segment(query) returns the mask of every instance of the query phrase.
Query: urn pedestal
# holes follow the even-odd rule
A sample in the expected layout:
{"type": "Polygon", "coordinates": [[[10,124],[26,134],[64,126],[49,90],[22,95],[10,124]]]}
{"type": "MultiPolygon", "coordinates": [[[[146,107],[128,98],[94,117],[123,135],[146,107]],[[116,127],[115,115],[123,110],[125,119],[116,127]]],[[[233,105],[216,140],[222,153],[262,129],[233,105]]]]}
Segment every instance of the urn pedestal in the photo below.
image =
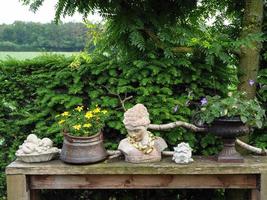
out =
{"type": "Polygon", "coordinates": [[[227,118],[219,118],[215,120],[214,121],[208,129],[208,132],[215,134],[217,136],[221,137],[223,141],[223,147],[222,151],[218,154],[217,159],[218,162],[229,163],[243,163],[244,161],[243,157],[236,151],[235,147],[235,143],[236,137],[249,133],[249,127],[244,124],[239,118],[239,117],[229,119],[227,118]]]}

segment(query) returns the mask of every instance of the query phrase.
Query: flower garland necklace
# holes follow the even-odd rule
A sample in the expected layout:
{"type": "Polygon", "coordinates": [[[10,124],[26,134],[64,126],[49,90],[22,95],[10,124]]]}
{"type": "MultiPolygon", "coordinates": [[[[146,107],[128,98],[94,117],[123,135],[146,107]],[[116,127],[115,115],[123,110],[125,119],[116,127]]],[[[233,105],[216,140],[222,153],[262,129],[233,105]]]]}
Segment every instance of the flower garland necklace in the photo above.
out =
{"type": "Polygon", "coordinates": [[[154,142],[156,138],[152,133],[149,133],[148,136],[148,141],[146,145],[144,145],[140,142],[135,141],[135,139],[134,138],[129,136],[127,137],[130,144],[131,144],[137,149],[140,151],[141,151],[145,154],[148,154],[152,152],[154,148],[154,143],[156,142],[154,142]]]}

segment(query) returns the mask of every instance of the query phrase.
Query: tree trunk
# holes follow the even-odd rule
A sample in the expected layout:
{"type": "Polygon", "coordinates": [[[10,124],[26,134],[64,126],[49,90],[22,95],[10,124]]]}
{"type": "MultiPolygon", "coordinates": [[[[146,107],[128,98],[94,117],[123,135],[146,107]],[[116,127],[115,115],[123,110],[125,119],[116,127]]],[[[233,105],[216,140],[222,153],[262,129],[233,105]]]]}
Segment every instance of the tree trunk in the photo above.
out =
{"type": "MultiPolygon", "coordinates": [[[[244,46],[243,44],[241,47],[240,61],[239,72],[239,85],[238,87],[239,91],[246,92],[248,98],[254,98],[256,93],[256,87],[257,75],[259,67],[259,61],[261,46],[261,42],[256,41],[252,41],[249,45],[244,46]]],[[[240,38],[245,38],[249,35],[254,34],[261,33],[263,17],[263,0],[245,0],[245,9],[243,19],[243,25],[240,38]]]]}
{"type": "MultiPolygon", "coordinates": [[[[240,47],[241,52],[240,56],[239,75],[239,83],[238,87],[239,91],[247,93],[247,98],[250,99],[255,97],[256,91],[256,87],[257,75],[259,68],[259,61],[261,46],[262,48],[261,42],[257,41],[253,41],[248,45],[244,46],[244,45],[240,47]]],[[[264,5],[263,0],[245,0],[245,8],[244,12],[242,29],[240,37],[241,39],[253,34],[261,33],[262,28],[263,16],[264,5]]],[[[248,143],[248,136],[244,136],[239,138],[244,142],[248,143]]],[[[245,154],[247,153],[243,150],[238,149],[241,153],[245,154]]]]}
{"type": "MultiPolygon", "coordinates": [[[[261,47],[261,42],[253,41],[249,45],[241,46],[240,50],[241,54],[240,53],[239,74],[239,81],[238,90],[242,92],[247,92],[247,98],[250,99],[254,98],[256,94],[256,88],[257,76],[259,68],[259,60],[261,47]]],[[[246,38],[248,35],[253,34],[261,33],[262,28],[263,16],[263,0],[245,0],[245,8],[244,12],[242,29],[241,33],[240,38],[246,38]]],[[[233,190],[226,191],[227,200],[243,200],[247,195],[245,191],[241,191],[237,192],[233,190]]],[[[240,138],[247,143],[249,139],[247,135],[240,138]]],[[[238,149],[240,153],[247,154],[242,150],[238,149]]]]}

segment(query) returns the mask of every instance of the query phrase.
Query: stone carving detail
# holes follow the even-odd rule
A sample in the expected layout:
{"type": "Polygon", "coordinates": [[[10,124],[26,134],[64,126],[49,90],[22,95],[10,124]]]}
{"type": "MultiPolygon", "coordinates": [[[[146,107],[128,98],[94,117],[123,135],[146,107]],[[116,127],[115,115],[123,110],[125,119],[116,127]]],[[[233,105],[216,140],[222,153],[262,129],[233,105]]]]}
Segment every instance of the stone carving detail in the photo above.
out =
{"type": "Polygon", "coordinates": [[[39,162],[51,160],[60,150],[58,148],[54,147],[53,146],[53,142],[48,138],[39,139],[35,134],[29,134],[27,138],[22,145],[19,146],[19,148],[16,153],[17,158],[25,162],[39,162]]]}
{"type": "Polygon", "coordinates": [[[178,147],[174,147],[174,152],[172,160],[174,160],[176,163],[181,164],[187,164],[191,162],[193,162],[192,155],[192,150],[188,143],[185,143],[183,142],[179,144],[176,146],[178,147]]]}
{"type": "Polygon", "coordinates": [[[155,136],[147,130],[150,123],[149,114],[146,108],[143,104],[138,104],[133,107],[124,113],[124,118],[123,122],[128,133],[128,137],[122,140],[119,145],[118,149],[122,152],[125,157],[125,160],[128,162],[136,163],[161,161],[161,153],[167,146],[166,142],[160,137],[155,136]]]}

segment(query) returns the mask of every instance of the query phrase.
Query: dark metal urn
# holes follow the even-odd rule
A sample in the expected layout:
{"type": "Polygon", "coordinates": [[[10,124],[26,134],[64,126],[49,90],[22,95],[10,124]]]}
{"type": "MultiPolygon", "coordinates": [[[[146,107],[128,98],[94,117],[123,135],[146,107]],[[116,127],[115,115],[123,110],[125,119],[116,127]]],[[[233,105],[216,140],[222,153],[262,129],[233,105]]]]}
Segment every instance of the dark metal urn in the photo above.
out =
{"type": "Polygon", "coordinates": [[[239,117],[236,117],[232,118],[219,118],[213,121],[213,122],[209,128],[208,127],[208,132],[215,134],[217,136],[221,137],[223,141],[223,148],[221,152],[219,153],[217,158],[218,162],[229,163],[243,163],[244,161],[243,157],[236,151],[235,147],[235,143],[236,137],[249,133],[249,127],[242,122],[239,117]]]}
{"type": "Polygon", "coordinates": [[[66,163],[79,164],[93,163],[98,162],[103,160],[107,157],[107,153],[104,147],[103,140],[103,136],[101,132],[97,134],[89,137],[82,137],[72,136],[66,133],[64,133],[64,140],[63,145],[60,156],[60,159],[66,163]]]}

